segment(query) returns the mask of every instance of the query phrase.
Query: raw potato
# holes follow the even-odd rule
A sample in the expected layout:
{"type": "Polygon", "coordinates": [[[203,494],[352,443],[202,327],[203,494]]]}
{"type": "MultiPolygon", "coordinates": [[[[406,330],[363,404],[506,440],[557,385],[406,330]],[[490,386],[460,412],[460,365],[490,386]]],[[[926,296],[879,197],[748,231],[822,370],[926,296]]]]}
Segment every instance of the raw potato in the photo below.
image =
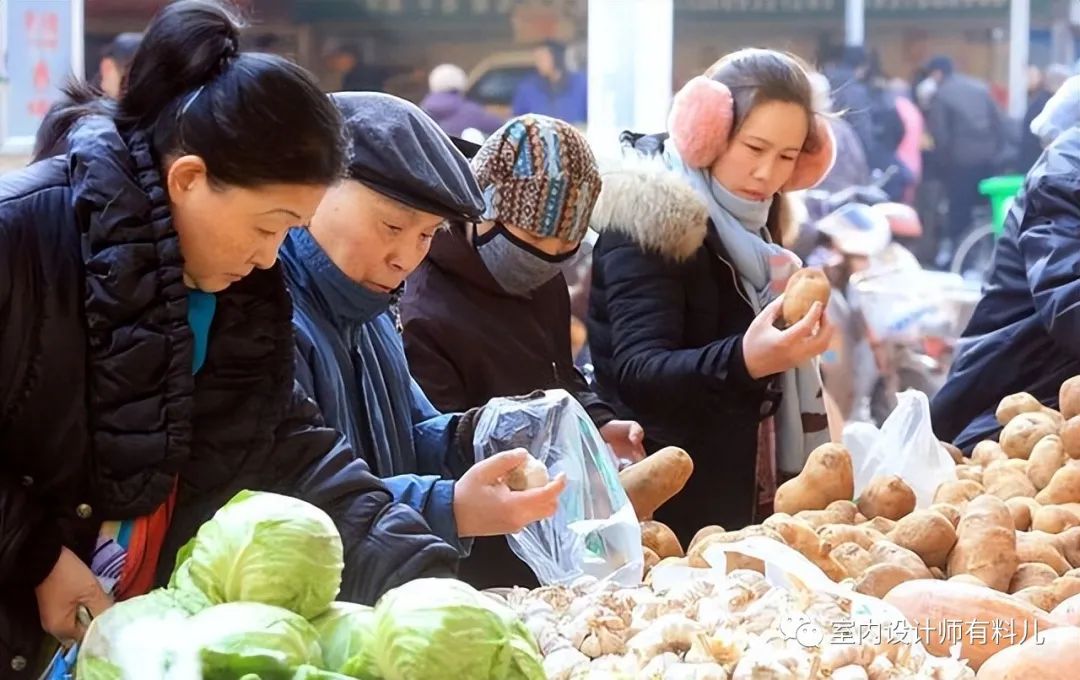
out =
{"type": "Polygon", "coordinates": [[[1062,385],[1059,391],[1059,409],[1065,419],[1070,419],[1076,416],[1080,415],[1080,376],[1076,376],[1065,381],[1062,385]]]}
{"type": "Polygon", "coordinates": [[[1059,429],[1053,418],[1043,413],[1022,413],[1010,421],[1004,428],[1000,437],[1001,447],[1008,457],[1025,459],[1029,457],[1035,445],[1045,436],[1058,433],[1059,429]]]}
{"type": "Polygon", "coordinates": [[[824,548],[830,546],[835,547],[845,543],[854,543],[866,550],[870,549],[876,540],[884,540],[886,536],[868,527],[858,527],[842,524],[829,524],[818,529],[818,534],[822,541],[824,548]]]}
{"type": "Polygon", "coordinates": [[[649,519],[654,512],[683,488],[693,471],[693,462],[688,453],[676,447],[666,447],[619,472],[619,478],[636,513],[639,520],[649,519]]]}
{"type": "Polygon", "coordinates": [[[1074,416],[1066,421],[1064,425],[1061,429],[1061,436],[1065,453],[1071,459],[1076,459],[1080,458],[1080,416],[1074,416]]]}
{"type": "Polygon", "coordinates": [[[1047,631],[1059,625],[1051,616],[1026,602],[1009,595],[992,591],[983,586],[965,583],[955,579],[949,581],[915,580],[900,584],[891,590],[884,599],[888,603],[898,608],[912,626],[918,631],[919,637],[931,654],[938,656],[948,656],[953,644],[960,642],[960,658],[969,660],[972,668],[977,669],[989,658],[1018,639],[1010,640],[1007,635],[995,636],[989,632],[984,638],[967,634],[966,630],[955,636],[937,634],[950,622],[987,622],[996,620],[1009,622],[1013,631],[1022,631],[1025,624],[1029,631],[1047,631]]]}
{"type": "Polygon", "coordinates": [[[854,494],[853,468],[850,454],[841,444],[829,443],[814,450],[809,456],[802,470],[798,476],[782,484],[777,490],[774,501],[774,511],[795,515],[800,510],[823,510],[832,502],[842,500],[850,501],[854,494]]]}
{"type": "MultiPolygon", "coordinates": [[[[741,530],[710,534],[699,541],[686,553],[689,566],[699,568],[706,568],[712,566],[704,559],[704,552],[713,545],[735,542],[753,536],[764,536],[782,542],[782,537],[773,529],[759,525],[751,525],[741,530]]],[[[729,573],[735,569],[742,568],[764,573],[764,563],[760,560],[739,554],[728,553],[728,560],[727,569],[729,573]]]]}
{"type": "Polygon", "coordinates": [[[913,573],[901,565],[885,563],[879,563],[868,568],[856,581],[855,588],[856,592],[878,598],[883,598],[894,588],[900,584],[915,579],[913,573]]]}
{"type": "Polygon", "coordinates": [[[1040,563],[1024,563],[1019,566],[1010,583],[1008,593],[1015,593],[1026,588],[1037,586],[1050,586],[1058,577],[1057,572],[1048,565],[1040,563]]]}
{"type": "Polygon", "coordinates": [[[1080,567],[1080,527],[1074,527],[1065,531],[1053,538],[1060,552],[1072,567],[1080,567]]]}
{"type": "Polygon", "coordinates": [[[1058,602],[1063,602],[1068,599],[1080,594],[1080,578],[1076,577],[1071,577],[1066,575],[1055,579],[1051,585],[1054,595],[1058,602]]]}
{"type": "Polygon", "coordinates": [[[1006,500],[1006,505],[1012,515],[1016,529],[1022,531],[1026,531],[1030,529],[1033,516],[1041,507],[1033,498],[1023,497],[1014,497],[1006,500]]]}
{"type": "Polygon", "coordinates": [[[869,551],[858,544],[853,542],[847,542],[839,545],[832,550],[830,555],[847,573],[851,577],[857,577],[874,565],[874,561],[869,551]]]}
{"type": "Polygon", "coordinates": [[[1018,532],[1015,534],[1016,540],[1016,554],[1020,563],[1029,562],[1037,562],[1045,564],[1053,568],[1058,575],[1062,575],[1070,569],[1070,565],[1057,546],[1052,537],[1048,540],[1043,538],[1044,534],[1036,534],[1032,532],[1018,532]]]}
{"type": "Polygon", "coordinates": [[[930,571],[934,579],[941,580],[946,580],[946,575],[943,569],[936,567],[931,567],[930,571]]]}
{"type": "Polygon", "coordinates": [[[660,558],[673,557],[683,557],[685,553],[673,531],[665,524],[651,520],[640,522],[643,546],[652,549],[660,558]]]}
{"type": "Polygon", "coordinates": [[[985,492],[983,486],[977,482],[969,480],[957,480],[942,483],[935,492],[933,500],[934,504],[944,503],[953,505],[961,509],[964,504],[985,492]]]}
{"type": "Polygon", "coordinates": [[[1051,588],[1044,586],[1034,586],[1019,591],[1013,594],[1013,596],[1027,602],[1044,611],[1050,612],[1058,605],[1051,588]]]}
{"type": "Polygon", "coordinates": [[[853,524],[858,513],[855,504],[849,500],[839,500],[831,503],[823,510],[806,510],[796,513],[796,518],[807,522],[816,528],[831,524],[853,524]]]}
{"type": "Polygon", "coordinates": [[[807,522],[778,513],[765,520],[764,525],[775,530],[788,546],[796,550],[816,564],[831,580],[840,581],[847,577],[847,571],[828,554],[815,530],[807,522]]]}
{"type": "Polygon", "coordinates": [[[923,560],[914,552],[889,541],[878,541],[869,552],[875,564],[894,564],[902,567],[912,574],[912,578],[932,578],[932,575],[923,560]]]}
{"type": "Polygon", "coordinates": [[[947,564],[949,554],[957,541],[957,534],[951,522],[938,512],[931,510],[919,510],[899,520],[896,526],[889,535],[889,539],[898,545],[915,553],[929,567],[944,568],[947,564]]]}
{"type": "Polygon", "coordinates": [[[507,474],[506,483],[511,490],[520,491],[543,487],[550,481],[546,466],[529,453],[525,462],[507,474]]]}
{"type": "Polygon", "coordinates": [[[984,588],[988,588],[984,582],[977,577],[970,574],[963,573],[965,574],[958,574],[947,579],[949,582],[965,583],[979,586],[984,588]]]}
{"type": "Polygon", "coordinates": [[[971,456],[971,463],[976,465],[987,466],[991,463],[1000,460],[1007,460],[1008,456],[999,443],[987,440],[976,445],[971,456]]]}
{"type": "Polygon", "coordinates": [[[977,676],[977,680],[1064,680],[1075,677],[1076,670],[1080,665],[1080,628],[1062,627],[1044,632],[1040,628],[1037,635],[1031,632],[1023,642],[1021,632],[1016,633],[1018,643],[996,654],[982,665],[977,676]]]}
{"type": "Polygon", "coordinates": [[[896,525],[896,521],[885,517],[877,517],[860,526],[871,528],[886,535],[894,529],[896,525]]]}
{"type": "Polygon", "coordinates": [[[693,549],[696,544],[708,536],[721,533],[725,533],[726,531],[722,526],[716,525],[707,525],[696,532],[687,547],[687,552],[693,549]]]}
{"type": "Polygon", "coordinates": [[[1053,534],[1059,534],[1073,527],[1080,526],[1080,519],[1071,512],[1059,506],[1042,506],[1035,514],[1032,519],[1031,530],[1042,531],[1053,534]]]}
{"type": "Polygon", "coordinates": [[[1055,428],[1059,431],[1062,429],[1066,421],[1062,414],[1058,411],[1048,407],[1042,407],[1044,408],[1039,412],[1049,417],[1054,424],[1055,428]]]}
{"type": "Polygon", "coordinates": [[[1042,505],[1051,505],[1080,502],[1080,466],[1067,464],[1056,472],[1047,486],[1034,497],[1042,505]]]}
{"type": "Polygon", "coordinates": [[[1080,519],[1080,503],[1064,503],[1057,506],[1068,511],[1080,519]]]}
{"type": "Polygon", "coordinates": [[[984,468],[980,465],[961,465],[956,467],[956,475],[958,480],[970,480],[983,484],[984,468]]]}
{"type": "Polygon", "coordinates": [[[1049,484],[1054,473],[1064,465],[1067,460],[1061,437],[1057,435],[1049,435],[1038,442],[1032,451],[1028,468],[1028,475],[1037,490],[1042,490],[1049,484]]]}
{"type": "Polygon", "coordinates": [[[1080,595],[1073,595],[1058,604],[1052,611],[1052,615],[1057,619],[1070,626],[1080,626],[1080,595]]]}
{"type": "Polygon", "coordinates": [[[1003,426],[1007,425],[1015,418],[1022,413],[1041,411],[1044,407],[1035,397],[1028,393],[1018,393],[1006,397],[1000,402],[996,412],[996,417],[999,424],[1003,426]]]}
{"type": "Polygon", "coordinates": [[[963,513],[957,529],[958,540],[949,557],[947,572],[950,577],[962,573],[972,574],[995,590],[1006,591],[1014,573],[1021,562],[1039,560],[1023,560],[1017,556],[1017,535],[1011,514],[1003,501],[993,496],[983,495],[971,501],[963,513]]]}
{"type": "Polygon", "coordinates": [[[961,514],[959,509],[952,505],[943,503],[938,503],[930,506],[929,510],[937,512],[950,521],[954,528],[959,524],[961,514]]]}
{"type": "Polygon", "coordinates": [[[874,477],[860,496],[857,503],[858,511],[870,519],[882,517],[894,520],[898,520],[913,511],[916,505],[916,498],[914,492],[899,476],[893,475],[874,477]]]}
{"type": "Polygon", "coordinates": [[[994,462],[983,472],[983,484],[986,492],[1003,500],[1015,497],[1035,497],[1037,490],[1025,471],[1010,463],[1026,463],[1026,461],[1010,460],[994,462]]]}
{"type": "Polygon", "coordinates": [[[939,443],[946,451],[957,465],[967,464],[968,460],[960,449],[951,443],[941,441],[939,443]]]}
{"type": "Polygon", "coordinates": [[[650,548],[643,546],[644,562],[644,574],[646,574],[659,563],[661,558],[650,548]]]}
{"type": "Polygon", "coordinates": [[[820,302],[823,308],[828,305],[831,291],[831,284],[822,270],[815,268],[804,268],[793,274],[787,283],[782,302],[782,317],[785,327],[789,327],[801,320],[807,315],[815,302],[820,302]]]}

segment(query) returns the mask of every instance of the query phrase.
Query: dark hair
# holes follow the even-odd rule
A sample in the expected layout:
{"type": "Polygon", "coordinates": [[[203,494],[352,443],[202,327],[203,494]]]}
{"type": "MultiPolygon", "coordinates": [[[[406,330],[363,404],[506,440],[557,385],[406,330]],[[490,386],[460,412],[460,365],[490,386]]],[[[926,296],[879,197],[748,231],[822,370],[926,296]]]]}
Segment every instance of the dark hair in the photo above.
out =
{"type": "MultiPolygon", "coordinates": [[[[772,50],[749,48],[734,52],[720,59],[706,71],[706,76],[727,86],[733,97],[734,118],[731,133],[733,138],[756,106],[773,101],[787,102],[800,106],[806,113],[808,131],[813,129],[813,89],[808,75],[809,70],[803,62],[793,55],[772,50]]],[[[807,142],[811,144],[813,137],[808,135],[807,142]]]]}
{"type": "Polygon", "coordinates": [[[191,153],[204,159],[212,182],[248,187],[271,183],[328,184],[343,175],[344,151],[342,124],[336,108],[304,69],[278,56],[238,52],[239,32],[243,25],[238,16],[216,0],[181,0],[163,8],[150,23],[130,67],[126,87],[115,109],[101,99],[100,93],[85,83],[71,83],[64,91],[69,102],[51,128],[61,139],[41,140],[43,148],[54,148],[81,115],[111,113],[122,131],[146,131],[158,160],[191,153]]]}
{"type": "Polygon", "coordinates": [[[101,50],[101,57],[113,59],[121,69],[127,69],[139,46],[143,37],[142,33],[132,32],[127,32],[119,34],[101,50]]]}
{"type": "Polygon", "coordinates": [[[561,72],[567,72],[567,67],[566,63],[567,57],[567,47],[565,43],[554,40],[545,40],[537,45],[538,48],[543,48],[548,50],[552,57],[555,68],[561,72]]]}
{"type": "Polygon", "coordinates": [[[928,74],[939,70],[943,75],[947,77],[953,74],[954,70],[954,63],[950,57],[942,55],[937,55],[928,62],[926,69],[928,74]]]}

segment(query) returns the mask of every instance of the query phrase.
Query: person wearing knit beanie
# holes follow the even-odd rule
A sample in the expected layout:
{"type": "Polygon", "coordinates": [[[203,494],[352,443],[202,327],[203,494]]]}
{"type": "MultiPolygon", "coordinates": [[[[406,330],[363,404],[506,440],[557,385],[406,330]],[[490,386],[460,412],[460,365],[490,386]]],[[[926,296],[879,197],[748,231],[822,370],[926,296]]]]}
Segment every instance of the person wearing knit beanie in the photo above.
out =
{"type": "MultiPolygon", "coordinates": [[[[479,224],[455,223],[434,238],[429,256],[409,279],[401,304],[404,342],[412,373],[433,403],[442,411],[460,411],[485,404],[493,397],[527,394],[538,389],[565,389],[581,402],[617,458],[632,461],[644,457],[644,431],[636,422],[617,420],[613,409],[596,395],[572,362],[570,335],[570,298],[563,270],[575,263],[602,185],[595,158],[583,135],[567,122],[530,113],[509,121],[485,142],[471,162],[486,207],[479,224]]],[[[533,573],[511,553],[504,540],[477,539],[470,557],[461,564],[459,577],[479,588],[535,583],[533,573]]]]}

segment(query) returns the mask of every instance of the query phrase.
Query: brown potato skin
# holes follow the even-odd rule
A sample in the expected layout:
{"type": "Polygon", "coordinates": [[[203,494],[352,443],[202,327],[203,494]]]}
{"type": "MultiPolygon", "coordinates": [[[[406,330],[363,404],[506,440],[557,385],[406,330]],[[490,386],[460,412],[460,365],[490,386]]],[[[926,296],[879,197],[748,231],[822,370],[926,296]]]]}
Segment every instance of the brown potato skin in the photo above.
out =
{"type": "Polygon", "coordinates": [[[822,270],[815,268],[804,268],[792,275],[786,286],[782,305],[781,316],[785,328],[797,323],[807,315],[815,302],[820,302],[823,307],[827,307],[831,293],[831,284],[822,270]]]}

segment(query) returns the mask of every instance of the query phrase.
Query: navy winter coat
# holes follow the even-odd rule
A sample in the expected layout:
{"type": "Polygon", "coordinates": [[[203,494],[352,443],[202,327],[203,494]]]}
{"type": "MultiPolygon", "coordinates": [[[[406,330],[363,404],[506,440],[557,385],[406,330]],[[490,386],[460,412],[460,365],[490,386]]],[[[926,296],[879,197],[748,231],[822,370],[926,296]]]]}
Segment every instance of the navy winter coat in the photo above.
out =
{"type": "Polygon", "coordinates": [[[1080,373],[1080,128],[1072,127],[1053,142],[1029,173],[1022,193],[1007,216],[1004,236],[999,240],[985,294],[959,344],[948,381],[932,402],[933,423],[937,436],[966,450],[999,431],[994,412],[1001,398],[1019,392],[1029,392],[1046,405],[1057,406],[1060,383],[1080,373]]]}

